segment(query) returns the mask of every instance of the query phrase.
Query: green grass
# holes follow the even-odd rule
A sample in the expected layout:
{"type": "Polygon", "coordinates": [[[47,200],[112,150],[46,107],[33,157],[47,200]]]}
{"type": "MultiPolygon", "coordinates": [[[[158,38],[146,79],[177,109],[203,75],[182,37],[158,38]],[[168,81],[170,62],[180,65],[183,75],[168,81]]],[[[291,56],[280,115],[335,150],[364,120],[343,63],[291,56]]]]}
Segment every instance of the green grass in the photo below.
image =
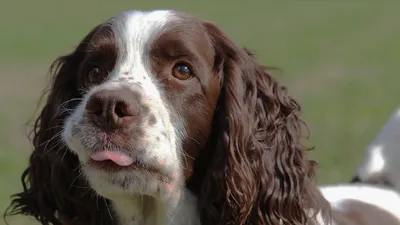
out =
{"type": "MultiPolygon", "coordinates": [[[[193,13],[214,22],[226,31],[236,42],[253,50],[261,62],[267,65],[280,67],[285,72],[278,78],[288,87],[291,94],[299,100],[303,108],[303,115],[311,131],[311,137],[309,144],[316,146],[316,151],[311,153],[311,157],[319,162],[318,182],[322,184],[348,181],[362,158],[365,147],[377,133],[384,122],[399,103],[397,92],[400,81],[398,70],[398,63],[400,48],[400,37],[398,5],[393,2],[353,1],[335,1],[325,2],[311,1],[274,3],[266,1],[217,1],[171,1],[119,1],[115,3],[103,0],[93,1],[63,1],[38,0],[29,2],[11,1],[1,4],[0,17],[0,79],[0,172],[2,183],[0,187],[0,211],[4,211],[9,202],[9,195],[21,189],[20,175],[26,164],[30,148],[26,139],[24,124],[33,115],[40,92],[46,83],[46,70],[54,58],[71,50],[94,25],[123,10],[130,9],[173,8],[193,13]]],[[[10,222],[12,224],[32,224],[20,218],[10,222]]]]}

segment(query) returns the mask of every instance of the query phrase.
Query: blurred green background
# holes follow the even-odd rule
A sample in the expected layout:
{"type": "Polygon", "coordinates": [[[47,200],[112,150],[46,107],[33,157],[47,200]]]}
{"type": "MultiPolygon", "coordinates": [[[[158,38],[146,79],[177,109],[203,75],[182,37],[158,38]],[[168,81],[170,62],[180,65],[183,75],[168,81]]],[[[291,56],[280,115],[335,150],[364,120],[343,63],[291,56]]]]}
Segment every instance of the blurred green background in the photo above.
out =
{"type": "MultiPolygon", "coordinates": [[[[193,13],[207,20],[214,22],[224,30],[238,43],[254,51],[261,62],[269,66],[277,66],[284,71],[277,78],[289,88],[289,92],[298,99],[303,108],[303,115],[310,128],[311,136],[309,143],[316,146],[316,150],[309,156],[319,161],[318,183],[322,184],[344,182],[348,181],[362,158],[365,146],[369,143],[398,104],[400,77],[398,72],[400,48],[400,23],[399,4],[395,2],[371,1],[284,1],[277,3],[266,1],[193,1],[166,0],[128,1],[52,1],[48,0],[18,1],[2,0],[0,14],[0,172],[1,177],[0,192],[0,212],[8,206],[10,194],[21,190],[20,175],[27,162],[27,158],[31,148],[27,140],[25,123],[34,115],[37,102],[42,90],[48,81],[47,69],[50,64],[60,54],[68,53],[92,27],[119,12],[129,9],[147,9],[164,8],[181,10],[193,13]]],[[[18,217],[9,220],[11,225],[34,224],[25,218],[18,217]]]]}

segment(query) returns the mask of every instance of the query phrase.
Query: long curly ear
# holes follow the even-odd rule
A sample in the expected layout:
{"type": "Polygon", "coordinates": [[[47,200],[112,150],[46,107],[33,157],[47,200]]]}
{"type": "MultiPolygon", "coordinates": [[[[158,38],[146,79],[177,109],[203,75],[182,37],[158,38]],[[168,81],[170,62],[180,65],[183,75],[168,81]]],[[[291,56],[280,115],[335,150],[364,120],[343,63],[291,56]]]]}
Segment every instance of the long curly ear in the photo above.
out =
{"type": "Polygon", "coordinates": [[[43,224],[112,224],[105,221],[109,213],[105,212],[100,213],[97,211],[106,209],[104,200],[97,200],[80,174],[79,162],[76,156],[72,154],[62,142],[60,136],[64,119],[79,102],[82,97],[77,82],[77,71],[85,55],[86,46],[97,28],[96,28],[81,42],[74,52],[68,55],[60,57],[52,63],[50,70],[53,79],[49,89],[44,92],[43,96],[48,94],[46,102],[34,124],[32,132],[32,142],[34,149],[29,160],[29,165],[22,175],[23,191],[12,196],[12,202],[4,216],[20,214],[32,216],[43,224]]]}
{"type": "Polygon", "coordinates": [[[204,176],[200,193],[200,204],[203,224],[288,224],[293,225],[308,224],[316,217],[316,213],[327,207],[327,203],[320,193],[313,180],[316,163],[307,159],[306,154],[307,148],[301,145],[302,132],[306,125],[299,117],[300,107],[298,103],[287,94],[286,88],[282,86],[266,72],[268,68],[258,63],[250,52],[245,49],[238,47],[230,40],[214,25],[206,22],[205,26],[215,46],[215,71],[220,74],[223,83],[218,108],[215,113],[213,128],[215,138],[210,141],[211,146],[200,157],[210,162],[203,170],[204,176]]]}

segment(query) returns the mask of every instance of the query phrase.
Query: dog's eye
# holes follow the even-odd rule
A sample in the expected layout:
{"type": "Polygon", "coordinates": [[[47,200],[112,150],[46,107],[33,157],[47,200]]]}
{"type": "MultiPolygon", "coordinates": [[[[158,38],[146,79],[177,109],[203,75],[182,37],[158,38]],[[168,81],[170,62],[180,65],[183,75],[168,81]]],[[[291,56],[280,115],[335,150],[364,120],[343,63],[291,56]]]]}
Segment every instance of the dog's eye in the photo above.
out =
{"type": "Polygon", "coordinates": [[[90,68],[88,72],[88,78],[89,82],[94,83],[95,83],[99,82],[102,78],[102,72],[100,68],[96,66],[91,68],[90,68]]]}
{"type": "Polygon", "coordinates": [[[173,76],[180,80],[185,80],[190,79],[193,75],[192,71],[190,69],[187,65],[180,63],[178,64],[177,64],[173,67],[172,74],[173,76]]]}

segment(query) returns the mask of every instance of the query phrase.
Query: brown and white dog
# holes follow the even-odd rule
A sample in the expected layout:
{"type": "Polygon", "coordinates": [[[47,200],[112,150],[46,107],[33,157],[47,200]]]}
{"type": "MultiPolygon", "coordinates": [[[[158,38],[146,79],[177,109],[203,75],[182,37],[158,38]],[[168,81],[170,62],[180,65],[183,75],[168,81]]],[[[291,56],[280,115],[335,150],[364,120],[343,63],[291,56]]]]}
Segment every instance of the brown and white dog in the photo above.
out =
{"type": "Polygon", "coordinates": [[[146,12],[130,11],[119,14],[95,27],[80,43],[74,51],[56,60],[53,65],[53,78],[46,102],[37,120],[33,133],[33,150],[28,167],[23,174],[24,191],[13,196],[12,213],[31,215],[43,224],[122,225],[145,225],[286,224],[295,225],[314,224],[317,212],[327,215],[329,208],[314,182],[315,163],[307,158],[307,148],[302,145],[304,123],[300,117],[300,106],[287,92],[285,87],[278,83],[248,50],[237,45],[215,25],[185,13],[168,10],[146,12]]]}
{"type": "Polygon", "coordinates": [[[31,215],[43,224],[68,225],[241,225],[280,224],[295,225],[328,223],[330,206],[313,181],[316,163],[306,157],[307,148],[302,145],[304,123],[300,118],[300,106],[254,57],[247,49],[238,46],[215,25],[185,13],[168,10],[159,10],[150,12],[132,11],[124,12],[100,24],[87,34],[74,51],[57,59],[52,66],[53,79],[44,105],[34,127],[32,144],[34,148],[28,167],[22,176],[24,190],[14,196],[9,213],[31,215]]]}

